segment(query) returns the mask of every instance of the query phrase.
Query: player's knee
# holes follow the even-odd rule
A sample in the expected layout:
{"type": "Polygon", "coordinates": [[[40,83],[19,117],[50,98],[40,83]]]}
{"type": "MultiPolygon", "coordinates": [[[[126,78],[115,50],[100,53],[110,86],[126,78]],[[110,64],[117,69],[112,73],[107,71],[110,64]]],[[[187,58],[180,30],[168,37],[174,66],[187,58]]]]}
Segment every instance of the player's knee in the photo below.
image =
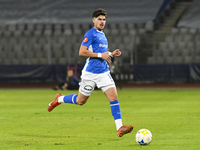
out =
{"type": "Polygon", "coordinates": [[[118,100],[118,95],[114,93],[115,94],[110,95],[109,98],[111,101],[118,100]]]}

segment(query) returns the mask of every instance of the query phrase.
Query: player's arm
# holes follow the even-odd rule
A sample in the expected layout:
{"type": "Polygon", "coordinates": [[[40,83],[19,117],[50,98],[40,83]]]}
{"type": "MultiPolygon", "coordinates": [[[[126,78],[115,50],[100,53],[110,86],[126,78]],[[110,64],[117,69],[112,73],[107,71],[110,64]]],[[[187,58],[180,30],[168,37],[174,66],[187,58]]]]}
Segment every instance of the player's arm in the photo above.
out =
{"type": "Polygon", "coordinates": [[[87,46],[81,45],[80,48],[79,52],[79,56],[90,57],[92,57],[101,58],[105,60],[109,63],[111,62],[111,58],[109,57],[113,57],[109,54],[109,52],[100,53],[96,53],[89,51],[87,46]]]}
{"type": "Polygon", "coordinates": [[[90,57],[98,57],[98,53],[96,53],[89,51],[87,46],[81,45],[79,51],[79,56],[90,57]]]}

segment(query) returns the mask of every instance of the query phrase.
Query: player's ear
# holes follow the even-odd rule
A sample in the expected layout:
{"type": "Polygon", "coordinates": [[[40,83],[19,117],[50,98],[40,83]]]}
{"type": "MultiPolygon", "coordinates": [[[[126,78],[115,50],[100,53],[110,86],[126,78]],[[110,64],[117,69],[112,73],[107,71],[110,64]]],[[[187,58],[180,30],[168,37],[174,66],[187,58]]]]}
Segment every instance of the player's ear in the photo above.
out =
{"type": "Polygon", "coordinates": [[[95,17],[92,18],[93,23],[95,23],[95,17]]]}

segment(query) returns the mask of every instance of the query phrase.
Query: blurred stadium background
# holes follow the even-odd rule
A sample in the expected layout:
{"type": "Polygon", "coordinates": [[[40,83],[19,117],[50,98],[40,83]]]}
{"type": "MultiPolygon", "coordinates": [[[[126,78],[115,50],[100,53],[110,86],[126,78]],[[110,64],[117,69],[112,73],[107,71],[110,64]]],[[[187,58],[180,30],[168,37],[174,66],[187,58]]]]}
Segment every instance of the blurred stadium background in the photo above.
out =
{"type": "Polygon", "coordinates": [[[103,0],[99,1],[89,0],[0,0],[0,85],[15,84],[54,84],[65,80],[67,69],[73,68],[78,77],[85,62],[85,58],[78,56],[78,51],[84,35],[87,30],[93,27],[92,18],[92,12],[98,8],[103,8],[107,11],[108,15],[107,23],[104,31],[108,39],[110,51],[119,48],[123,52],[121,57],[115,59],[118,67],[120,71],[114,73],[114,77],[117,82],[136,84],[141,83],[199,83],[200,79],[200,9],[200,1],[196,0],[148,0],[144,1],[138,0],[103,0]]]}

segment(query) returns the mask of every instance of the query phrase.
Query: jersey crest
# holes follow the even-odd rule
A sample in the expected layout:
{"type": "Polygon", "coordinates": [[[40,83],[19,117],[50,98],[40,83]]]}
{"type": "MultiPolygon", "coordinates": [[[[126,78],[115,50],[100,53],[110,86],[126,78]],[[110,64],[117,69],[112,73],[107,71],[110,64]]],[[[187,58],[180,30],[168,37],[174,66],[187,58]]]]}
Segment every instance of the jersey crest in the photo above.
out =
{"type": "Polygon", "coordinates": [[[88,38],[86,36],[83,41],[85,44],[88,40],[88,38]]]}

